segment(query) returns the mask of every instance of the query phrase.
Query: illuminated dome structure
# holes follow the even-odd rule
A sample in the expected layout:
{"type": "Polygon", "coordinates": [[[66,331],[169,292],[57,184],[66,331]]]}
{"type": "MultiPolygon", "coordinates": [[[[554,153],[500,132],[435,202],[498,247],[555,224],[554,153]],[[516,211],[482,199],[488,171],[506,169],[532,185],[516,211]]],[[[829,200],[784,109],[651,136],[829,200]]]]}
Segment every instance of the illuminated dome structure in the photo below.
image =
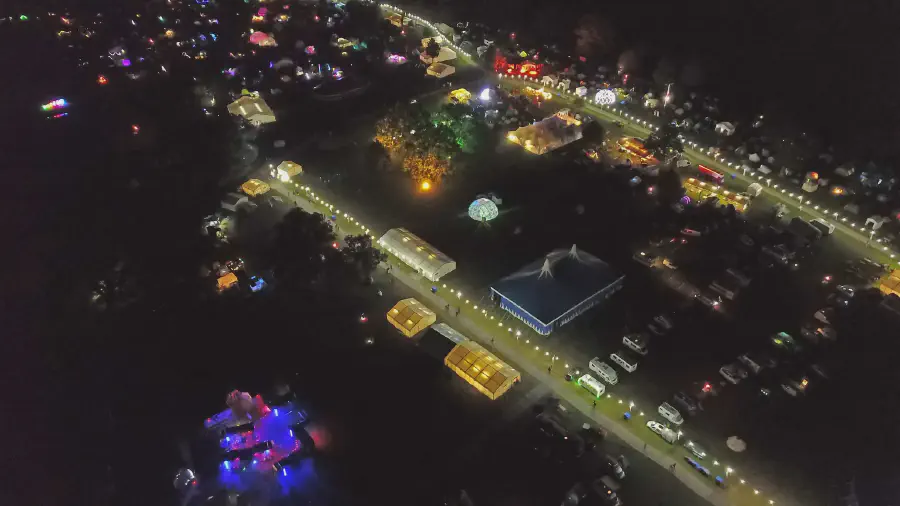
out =
{"type": "Polygon", "coordinates": [[[493,220],[500,214],[496,204],[491,199],[481,197],[471,203],[468,209],[468,215],[474,220],[480,222],[485,222],[493,220]]]}
{"type": "Polygon", "coordinates": [[[601,105],[609,105],[613,104],[616,100],[616,95],[614,91],[608,89],[604,89],[597,92],[595,98],[595,102],[601,105]]]}

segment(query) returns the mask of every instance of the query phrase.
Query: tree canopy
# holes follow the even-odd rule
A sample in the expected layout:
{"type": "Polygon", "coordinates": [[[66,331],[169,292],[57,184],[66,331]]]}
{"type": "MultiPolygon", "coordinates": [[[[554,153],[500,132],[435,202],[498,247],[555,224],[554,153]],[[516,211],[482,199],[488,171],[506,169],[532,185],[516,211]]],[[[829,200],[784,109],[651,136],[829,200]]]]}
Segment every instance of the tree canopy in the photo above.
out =
{"type": "Polygon", "coordinates": [[[678,136],[679,133],[676,127],[669,122],[661,126],[659,130],[653,133],[645,143],[646,149],[656,158],[666,165],[671,164],[678,155],[683,152],[683,142],[678,136]]]}

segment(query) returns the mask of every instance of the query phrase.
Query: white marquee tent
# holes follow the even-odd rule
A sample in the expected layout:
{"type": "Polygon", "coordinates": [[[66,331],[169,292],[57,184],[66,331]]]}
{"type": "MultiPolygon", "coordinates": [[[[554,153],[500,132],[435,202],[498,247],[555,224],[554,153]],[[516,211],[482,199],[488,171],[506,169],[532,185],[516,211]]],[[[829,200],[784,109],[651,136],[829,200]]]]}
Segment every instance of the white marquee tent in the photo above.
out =
{"type": "Polygon", "coordinates": [[[388,231],[378,240],[378,244],[384,248],[431,281],[434,282],[456,269],[456,262],[414,234],[403,228],[395,228],[388,231]]]}

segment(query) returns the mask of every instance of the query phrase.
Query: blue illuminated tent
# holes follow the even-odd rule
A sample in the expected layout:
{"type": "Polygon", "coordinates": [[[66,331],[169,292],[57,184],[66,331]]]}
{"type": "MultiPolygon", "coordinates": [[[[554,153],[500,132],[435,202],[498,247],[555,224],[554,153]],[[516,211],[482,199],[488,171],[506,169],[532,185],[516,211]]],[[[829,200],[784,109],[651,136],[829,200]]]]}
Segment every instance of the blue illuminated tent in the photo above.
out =
{"type": "Polygon", "coordinates": [[[492,285],[492,297],[499,298],[501,307],[527,324],[540,334],[547,335],[610,296],[622,287],[624,276],[617,273],[607,264],[591,254],[579,250],[573,245],[570,250],[562,249],[555,250],[542,259],[537,260],[492,285]]]}

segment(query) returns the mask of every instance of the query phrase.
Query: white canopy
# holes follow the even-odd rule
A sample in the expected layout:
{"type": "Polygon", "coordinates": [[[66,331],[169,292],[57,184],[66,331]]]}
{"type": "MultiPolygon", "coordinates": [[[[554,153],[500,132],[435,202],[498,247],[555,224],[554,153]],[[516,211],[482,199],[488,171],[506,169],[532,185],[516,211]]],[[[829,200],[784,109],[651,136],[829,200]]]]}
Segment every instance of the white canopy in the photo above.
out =
{"type": "Polygon", "coordinates": [[[456,262],[414,234],[403,228],[395,228],[388,231],[378,241],[377,243],[431,281],[436,281],[456,269],[456,262]]]}
{"type": "Polygon", "coordinates": [[[728,122],[721,122],[716,125],[715,129],[717,133],[728,136],[735,134],[735,127],[732,123],[728,122]]]}

